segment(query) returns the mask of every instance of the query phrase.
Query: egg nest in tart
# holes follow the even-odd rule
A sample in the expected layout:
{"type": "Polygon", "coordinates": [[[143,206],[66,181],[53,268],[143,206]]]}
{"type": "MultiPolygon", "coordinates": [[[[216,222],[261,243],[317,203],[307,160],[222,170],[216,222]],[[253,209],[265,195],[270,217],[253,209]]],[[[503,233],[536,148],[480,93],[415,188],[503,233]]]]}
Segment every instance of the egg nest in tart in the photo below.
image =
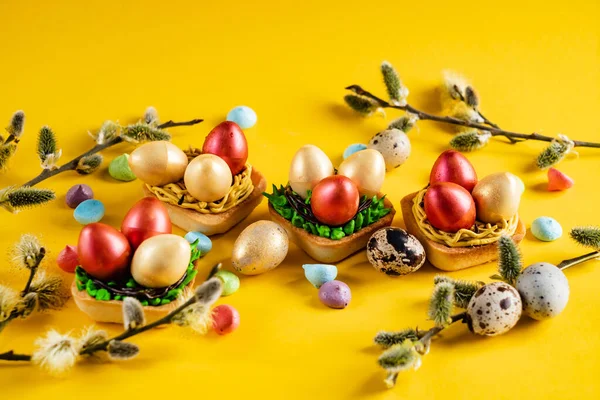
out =
{"type": "MultiPolygon", "coordinates": [[[[252,173],[252,166],[247,162],[245,168],[233,177],[233,181],[228,193],[223,198],[213,202],[202,202],[193,197],[187,190],[183,180],[161,186],[145,185],[160,201],[179,207],[196,211],[205,214],[215,214],[222,213],[238,205],[244,201],[252,194],[254,187],[251,177],[252,173]]],[[[184,152],[190,161],[202,154],[199,148],[190,148],[184,152]]]]}
{"type": "Polygon", "coordinates": [[[438,229],[434,227],[428,222],[424,207],[424,198],[427,188],[418,192],[414,198],[412,210],[416,221],[423,234],[429,239],[436,242],[445,244],[450,247],[465,247],[485,245],[497,242],[501,236],[505,235],[512,236],[515,232],[517,228],[519,219],[518,214],[507,220],[494,224],[478,221],[469,229],[461,229],[455,233],[447,232],[438,229]]]}
{"type": "Polygon", "coordinates": [[[311,234],[334,240],[339,240],[346,236],[349,236],[370,225],[378,221],[390,212],[390,208],[385,207],[384,202],[385,196],[380,197],[374,196],[371,198],[365,195],[360,198],[359,202],[358,211],[352,220],[341,226],[334,227],[323,224],[316,219],[311,209],[311,198],[312,192],[308,191],[307,199],[304,199],[291,189],[289,185],[285,187],[282,184],[279,188],[273,184],[273,194],[263,193],[275,211],[294,226],[303,229],[311,234]]]}

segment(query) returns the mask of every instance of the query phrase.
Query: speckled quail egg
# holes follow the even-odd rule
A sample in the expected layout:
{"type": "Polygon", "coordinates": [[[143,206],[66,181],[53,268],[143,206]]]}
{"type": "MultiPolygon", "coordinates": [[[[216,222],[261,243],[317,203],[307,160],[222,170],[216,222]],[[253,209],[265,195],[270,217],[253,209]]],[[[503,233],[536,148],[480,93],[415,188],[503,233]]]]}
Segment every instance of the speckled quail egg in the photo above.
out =
{"type": "Polygon", "coordinates": [[[469,329],[476,334],[484,336],[494,336],[502,334],[506,332],[516,325],[522,313],[522,304],[520,296],[516,289],[509,285],[503,282],[494,282],[481,287],[470,300],[467,310],[469,329]]]}
{"type": "Polygon", "coordinates": [[[389,171],[402,165],[408,158],[411,152],[411,145],[408,136],[402,131],[398,129],[390,129],[378,133],[372,137],[367,146],[370,149],[374,149],[380,152],[384,157],[386,168],[389,171]]]}
{"type": "Polygon", "coordinates": [[[367,257],[370,263],[378,270],[390,276],[397,276],[409,274],[417,270],[424,264],[426,257],[425,251],[421,243],[414,236],[399,228],[390,227],[379,230],[372,235],[367,244],[367,257]]]}
{"type": "Polygon", "coordinates": [[[552,264],[544,262],[540,262],[531,265],[524,269],[517,279],[516,287],[521,297],[523,304],[523,313],[537,320],[541,320],[551,318],[556,316],[562,312],[568,303],[570,291],[568,281],[565,275],[559,268],[552,264]]]}

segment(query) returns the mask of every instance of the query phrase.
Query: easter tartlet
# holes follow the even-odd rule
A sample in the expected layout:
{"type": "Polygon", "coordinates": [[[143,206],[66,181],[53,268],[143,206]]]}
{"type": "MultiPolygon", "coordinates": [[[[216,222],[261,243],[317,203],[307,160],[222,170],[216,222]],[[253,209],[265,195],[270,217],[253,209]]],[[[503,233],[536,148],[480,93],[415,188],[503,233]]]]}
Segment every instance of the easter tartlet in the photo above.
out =
{"type": "Polygon", "coordinates": [[[299,149],[291,163],[288,186],[273,186],[272,194],[264,194],[269,200],[269,211],[272,220],[282,226],[287,232],[289,239],[317,261],[328,263],[337,262],[366,247],[369,237],[379,229],[391,225],[395,212],[393,204],[380,193],[385,176],[385,163],[380,153],[375,150],[362,150],[350,156],[340,165],[336,174],[328,157],[317,146],[307,145],[299,149]]]}
{"type": "Polygon", "coordinates": [[[266,188],[266,178],[247,162],[248,152],[246,139],[240,127],[233,122],[227,121],[216,126],[205,139],[202,149],[190,148],[184,152],[168,142],[169,150],[149,148],[150,143],[142,146],[134,151],[128,160],[133,171],[144,183],[143,190],[145,196],[156,198],[165,204],[173,224],[187,231],[197,231],[209,236],[226,232],[245,218],[263,201],[261,194],[266,188]]]}
{"type": "Polygon", "coordinates": [[[526,227],[518,215],[518,207],[523,189],[523,185],[519,178],[509,173],[500,173],[489,175],[478,182],[474,169],[468,160],[458,152],[450,150],[440,156],[433,167],[430,178],[430,185],[419,191],[405,196],[401,201],[401,208],[407,231],[416,237],[423,245],[426,251],[428,261],[440,270],[454,271],[490,262],[497,258],[497,242],[502,235],[510,236],[517,244],[525,237],[526,227]]]}

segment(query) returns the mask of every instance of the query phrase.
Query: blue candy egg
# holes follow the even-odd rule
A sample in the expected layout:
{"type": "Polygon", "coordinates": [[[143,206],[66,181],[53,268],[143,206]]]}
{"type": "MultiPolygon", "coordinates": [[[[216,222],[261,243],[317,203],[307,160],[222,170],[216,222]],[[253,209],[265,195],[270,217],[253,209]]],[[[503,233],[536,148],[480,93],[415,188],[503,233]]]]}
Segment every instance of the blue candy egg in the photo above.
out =
{"type": "Polygon", "coordinates": [[[234,122],[240,126],[240,128],[244,129],[253,127],[257,121],[257,116],[254,110],[246,106],[238,106],[229,111],[227,116],[227,120],[234,122]]]}
{"type": "Polygon", "coordinates": [[[303,267],[307,280],[317,288],[319,288],[327,282],[332,281],[336,278],[337,274],[337,268],[335,265],[317,264],[304,264],[303,267]]]}
{"type": "Polygon", "coordinates": [[[561,237],[563,232],[561,226],[555,219],[548,217],[543,216],[536,219],[532,222],[531,228],[531,232],[533,236],[542,241],[553,241],[561,237]]]}
{"type": "Polygon", "coordinates": [[[81,224],[86,225],[92,223],[99,222],[103,217],[105,213],[105,208],[102,202],[98,200],[93,199],[89,199],[82,202],[75,208],[74,212],[74,216],[75,220],[81,224]]]}
{"type": "Polygon", "coordinates": [[[188,233],[183,237],[190,243],[194,243],[197,239],[198,241],[197,249],[201,251],[202,255],[208,253],[212,248],[212,244],[211,240],[207,236],[200,232],[193,231],[188,233]]]}
{"type": "Polygon", "coordinates": [[[357,143],[356,144],[352,144],[345,149],[343,155],[343,159],[347,158],[353,154],[359,151],[367,149],[367,147],[365,144],[357,143]]]}

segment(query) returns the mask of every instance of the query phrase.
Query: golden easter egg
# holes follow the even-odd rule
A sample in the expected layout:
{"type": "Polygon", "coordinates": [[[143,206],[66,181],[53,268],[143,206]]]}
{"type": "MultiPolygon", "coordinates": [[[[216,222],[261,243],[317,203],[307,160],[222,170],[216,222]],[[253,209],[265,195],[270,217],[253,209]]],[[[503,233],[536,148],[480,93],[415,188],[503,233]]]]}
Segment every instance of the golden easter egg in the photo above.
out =
{"type": "Polygon", "coordinates": [[[372,149],[366,149],[353,154],[342,162],[338,169],[338,175],[342,175],[351,179],[357,186],[361,194],[372,196],[380,192],[382,186],[385,178],[386,168],[384,157],[379,151],[372,149]]]}
{"type": "Polygon", "coordinates": [[[307,198],[307,191],[310,190],[325,177],[333,175],[334,171],[333,165],[331,161],[321,149],[313,145],[303,145],[295,154],[290,165],[289,176],[289,183],[292,189],[303,198],[307,198]]]}
{"type": "Polygon", "coordinates": [[[288,252],[289,241],[287,234],[283,228],[274,222],[262,220],[254,223],[244,229],[234,243],[232,257],[232,264],[236,271],[246,275],[257,275],[271,270],[278,266],[285,258],[288,252]]]}
{"type": "Polygon", "coordinates": [[[152,288],[157,288],[166,287],[175,284],[185,273],[189,265],[191,254],[190,244],[183,238],[177,235],[171,234],[162,234],[149,238],[142,242],[135,252],[131,264],[131,272],[132,276],[136,282],[145,287],[152,288]]]}
{"type": "Polygon", "coordinates": [[[476,205],[477,219],[482,222],[491,223],[495,223],[512,218],[518,212],[521,196],[524,191],[524,185],[520,178],[508,172],[502,172],[489,175],[480,180],[473,189],[472,195],[476,205]]]}
{"type": "Polygon", "coordinates": [[[213,202],[223,198],[228,192],[232,184],[232,176],[231,171],[227,163],[221,158],[213,154],[201,154],[192,160],[185,171],[184,180],[185,185],[188,191],[192,196],[200,201],[207,202],[213,202]]]}
{"type": "Polygon", "coordinates": [[[164,141],[154,141],[143,144],[133,151],[129,157],[128,162],[131,169],[137,178],[150,185],[155,186],[161,186],[179,181],[183,178],[188,162],[186,154],[179,148],[170,142],[164,141]]]}

